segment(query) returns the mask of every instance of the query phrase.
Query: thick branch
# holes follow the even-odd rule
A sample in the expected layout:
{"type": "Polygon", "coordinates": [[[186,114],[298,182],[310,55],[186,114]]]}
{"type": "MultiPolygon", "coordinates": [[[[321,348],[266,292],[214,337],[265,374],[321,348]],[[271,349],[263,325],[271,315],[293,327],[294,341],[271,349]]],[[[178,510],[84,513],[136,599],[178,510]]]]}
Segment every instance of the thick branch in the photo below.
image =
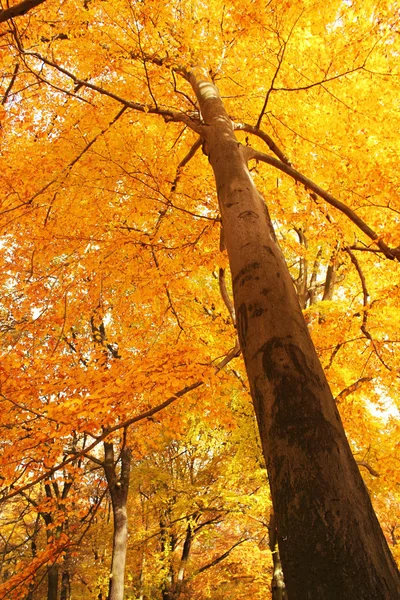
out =
{"type": "Polygon", "coordinates": [[[0,23],[4,22],[13,18],[24,15],[30,10],[46,1],[44,0],[23,0],[22,2],[6,9],[0,11],[0,23]]]}

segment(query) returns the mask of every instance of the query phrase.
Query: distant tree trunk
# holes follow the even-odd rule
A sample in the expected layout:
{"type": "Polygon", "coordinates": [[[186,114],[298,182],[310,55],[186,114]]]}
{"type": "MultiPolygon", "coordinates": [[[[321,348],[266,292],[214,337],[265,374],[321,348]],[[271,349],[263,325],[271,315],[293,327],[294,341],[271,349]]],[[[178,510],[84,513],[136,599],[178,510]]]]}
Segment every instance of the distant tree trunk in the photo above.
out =
{"type": "Polygon", "coordinates": [[[395,564],[372,507],[369,496],[352,454],[334,401],[302,315],[290,275],[277,242],[265,202],[255,187],[247,165],[251,150],[240,145],[234,135],[232,123],[224,108],[216,86],[191,70],[186,75],[197,96],[203,120],[204,150],[214,171],[226,246],[230,264],[237,325],[267,467],[277,525],[279,548],[289,600],[373,600],[393,600],[400,597],[399,577],[395,564]]]}
{"type": "MultiPolygon", "coordinates": [[[[37,549],[36,538],[38,530],[38,525],[39,513],[36,521],[34,533],[34,534],[31,541],[31,546],[32,558],[34,559],[37,555],[37,549]]],[[[31,581],[28,587],[28,591],[27,595],[26,600],[33,600],[34,596],[35,588],[35,580],[31,581]]]]}
{"type": "Polygon", "coordinates": [[[68,570],[64,570],[62,574],[61,587],[60,600],[71,600],[71,588],[70,575],[68,570]]]}
{"type": "Polygon", "coordinates": [[[114,447],[112,443],[104,443],[105,454],[104,467],[109,488],[113,513],[113,538],[112,561],[109,586],[108,600],[123,600],[124,596],[124,582],[128,533],[127,501],[128,497],[131,454],[130,449],[124,445],[120,455],[121,465],[121,471],[119,479],[116,473],[116,466],[114,456],[114,447]]]}
{"type": "Polygon", "coordinates": [[[276,521],[274,513],[271,512],[269,524],[269,546],[272,554],[273,564],[273,573],[271,585],[272,595],[272,600],[287,600],[287,596],[280,557],[277,536],[276,521]]]}
{"type": "Polygon", "coordinates": [[[165,578],[163,582],[161,592],[162,596],[162,600],[173,600],[172,592],[175,584],[175,576],[172,555],[175,549],[175,536],[170,534],[168,527],[169,513],[169,508],[168,508],[160,514],[160,520],[161,550],[164,560],[165,578]]]}
{"type": "Polygon", "coordinates": [[[186,533],[179,565],[175,579],[171,575],[171,579],[169,587],[165,587],[163,591],[163,600],[178,600],[181,595],[185,581],[185,572],[193,540],[193,526],[191,522],[188,521],[186,533]]]}
{"type": "Polygon", "coordinates": [[[58,586],[59,572],[59,568],[57,564],[54,564],[48,567],[47,573],[48,589],[47,596],[47,600],[57,600],[58,594],[58,586]]]}

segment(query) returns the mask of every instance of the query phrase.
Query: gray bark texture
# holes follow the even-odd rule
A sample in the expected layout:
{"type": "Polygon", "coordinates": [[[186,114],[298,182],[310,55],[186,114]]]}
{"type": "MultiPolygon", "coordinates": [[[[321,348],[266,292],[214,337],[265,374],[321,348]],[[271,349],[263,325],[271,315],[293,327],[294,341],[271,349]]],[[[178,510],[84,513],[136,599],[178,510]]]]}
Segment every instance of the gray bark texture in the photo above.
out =
{"type": "Polygon", "coordinates": [[[187,78],[196,94],[204,122],[204,147],[214,172],[227,252],[230,264],[238,333],[250,386],[269,478],[276,522],[280,555],[289,600],[394,600],[400,597],[400,583],[397,569],[371,504],[369,496],[351,452],[338,412],[304,320],[289,272],[277,243],[264,199],[255,187],[247,166],[247,150],[239,144],[234,134],[232,123],[224,108],[216,87],[199,73],[189,72],[187,78]]]}

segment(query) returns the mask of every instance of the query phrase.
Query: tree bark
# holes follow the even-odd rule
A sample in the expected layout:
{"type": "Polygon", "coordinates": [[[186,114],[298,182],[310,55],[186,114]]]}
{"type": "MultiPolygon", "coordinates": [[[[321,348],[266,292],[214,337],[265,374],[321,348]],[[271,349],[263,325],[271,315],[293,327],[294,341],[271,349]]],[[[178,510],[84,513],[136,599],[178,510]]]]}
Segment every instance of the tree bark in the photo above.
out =
{"type": "Polygon", "coordinates": [[[114,450],[112,443],[104,443],[105,453],[104,468],[109,488],[113,512],[113,521],[114,525],[113,534],[113,540],[112,561],[108,596],[108,600],[123,600],[124,596],[124,580],[127,548],[128,532],[127,500],[128,496],[131,453],[129,448],[123,447],[121,454],[121,472],[119,480],[115,473],[114,450]]]}
{"type": "Polygon", "coordinates": [[[277,522],[278,540],[287,592],[289,600],[324,599],[391,600],[400,597],[399,577],[395,564],[371,504],[369,496],[353,457],[334,401],[302,315],[290,275],[277,242],[265,202],[255,187],[247,166],[247,150],[239,144],[234,135],[232,123],[225,110],[216,87],[199,73],[193,71],[186,74],[197,96],[205,125],[203,129],[204,148],[214,172],[226,245],[230,264],[238,332],[248,377],[269,477],[274,510],[277,522]]]}

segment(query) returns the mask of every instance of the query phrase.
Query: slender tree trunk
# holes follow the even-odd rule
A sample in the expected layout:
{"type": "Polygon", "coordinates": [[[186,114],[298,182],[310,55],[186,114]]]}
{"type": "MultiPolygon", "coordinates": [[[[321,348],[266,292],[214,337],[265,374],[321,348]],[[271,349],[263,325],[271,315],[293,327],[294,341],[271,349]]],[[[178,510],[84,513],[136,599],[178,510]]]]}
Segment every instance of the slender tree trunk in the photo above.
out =
{"type": "Polygon", "coordinates": [[[167,523],[167,519],[169,520],[169,509],[167,508],[165,512],[163,510],[160,516],[161,554],[162,552],[165,572],[165,578],[162,584],[161,595],[162,593],[162,600],[173,600],[172,591],[175,584],[175,576],[172,556],[175,549],[175,542],[174,537],[170,534],[167,523]]]}
{"type": "Polygon", "coordinates": [[[128,530],[127,501],[129,488],[130,463],[131,455],[129,448],[124,447],[121,452],[121,474],[118,480],[115,470],[114,453],[113,444],[105,443],[105,457],[104,466],[110,493],[113,512],[113,540],[112,561],[109,588],[108,600],[123,600],[124,596],[124,580],[127,548],[128,530]]]}
{"type": "Polygon", "coordinates": [[[244,358],[268,472],[275,515],[277,520],[278,542],[289,600],[390,600],[400,597],[399,577],[395,564],[372,507],[369,496],[349,447],[337,409],[302,315],[290,275],[276,240],[265,202],[255,187],[247,166],[247,149],[239,145],[215,85],[190,71],[187,76],[197,96],[204,121],[205,149],[214,172],[227,250],[230,264],[239,338],[244,358]]]}
{"type": "Polygon", "coordinates": [[[127,511],[126,507],[117,500],[114,504],[113,509],[114,522],[113,543],[112,561],[110,585],[108,600],[123,600],[124,596],[124,581],[125,569],[127,546],[128,530],[127,511]]]}
{"type": "Polygon", "coordinates": [[[185,581],[185,576],[186,568],[189,557],[192,544],[193,540],[193,527],[190,521],[187,525],[186,535],[183,546],[182,551],[180,562],[177,573],[176,580],[170,591],[168,597],[167,595],[168,600],[178,600],[181,595],[185,581]]]}
{"type": "Polygon", "coordinates": [[[62,574],[61,587],[60,600],[71,600],[71,588],[70,575],[68,570],[64,570],[62,574]]]}
{"type": "Polygon", "coordinates": [[[53,564],[48,568],[47,575],[48,587],[47,596],[47,600],[57,600],[58,594],[58,586],[59,572],[59,568],[57,564],[53,564]]]}

